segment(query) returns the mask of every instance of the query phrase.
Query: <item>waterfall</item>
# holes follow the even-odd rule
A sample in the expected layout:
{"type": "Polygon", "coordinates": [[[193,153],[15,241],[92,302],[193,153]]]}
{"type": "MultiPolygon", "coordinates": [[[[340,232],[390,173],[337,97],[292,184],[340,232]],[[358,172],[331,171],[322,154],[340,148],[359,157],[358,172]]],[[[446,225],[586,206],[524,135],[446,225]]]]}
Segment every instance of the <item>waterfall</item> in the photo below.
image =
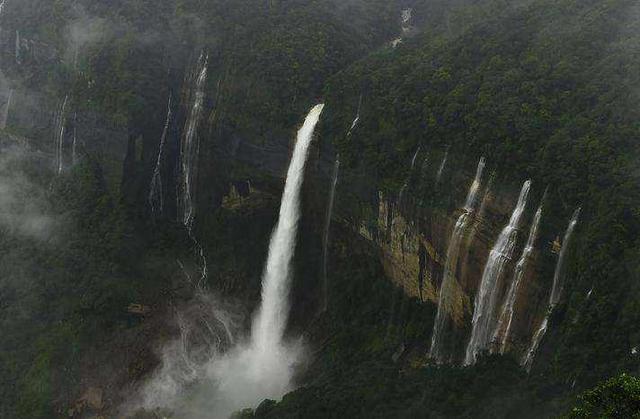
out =
{"type": "Polygon", "coordinates": [[[445,152],[443,159],[439,167],[436,178],[436,184],[438,184],[441,178],[445,167],[447,162],[449,150],[447,149],[445,152]]]}
{"type": "Polygon", "coordinates": [[[489,344],[494,321],[497,302],[499,295],[502,274],[507,261],[512,257],[516,242],[518,226],[526,205],[531,183],[528,179],[523,185],[515,208],[507,225],[502,231],[489,255],[489,259],[486,263],[479,288],[475,298],[471,337],[467,346],[465,364],[469,365],[474,363],[480,351],[487,348],[489,344]]]}
{"type": "Polygon", "coordinates": [[[171,108],[172,100],[171,94],[169,94],[167,109],[167,113],[163,130],[160,140],[156,162],[150,186],[148,200],[153,216],[163,213],[163,195],[161,169],[163,161],[163,156],[165,145],[172,116],[171,108]]]}
{"type": "Polygon", "coordinates": [[[357,112],[356,116],[351,125],[347,133],[347,137],[349,137],[354,129],[355,129],[360,119],[360,115],[362,102],[362,95],[360,95],[357,112]]]}
{"type": "Polygon", "coordinates": [[[67,102],[68,102],[68,94],[64,99],[56,115],[54,124],[55,132],[54,137],[55,159],[55,169],[57,174],[61,174],[63,169],[63,147],[65,128],[66,123],[65,119],[67,102]]]}
{"type": "Polygon", "coordinates": [[[594,288],[593,284],[592,287],[590,289],[587,293],[585,299],[585,301],[588,301],[590,298],[593,292],[594,288]]]}
{"type": "Polygon", "coordinates": [[[195,199],[195,182],[197,175],[197,171],[199,148],[199,143],[197,134],[197,130],[203,107],[205,82],[207,77],[208,57],[203,51],[198,60],[196,70],[192,77],[195,82],[191,91],[191,105],[188,113],[182,140],[180,146],[180,176],[178,188],[178,206],[179,216],[184,225],[190,230],[192,225],[195,214],[195,209],[194,205],[195,199]]]}
{"type": "Polygon", "coordinates": [[[282,339],[288,316],[288,300],[291,262],[295,246],[300,205],[300,193],[309,146],[311,142],[314,130],[323,109],[324,105],[319,103],[310,111],[303,125],[298,132],[297,140],[287,175],[278,221],[270,242],[268,257],[263,277],[262,303],[255,320],[252,332],[252,344],[263,351],[276,350],[282,339]]]}
{"type": "Polygon", "coordinates": [[[339,155],[338,155],[335,162],[333,170],[332,180],[327,209],[323,235],[323,307],[322,311],[326,311],[328,300],[328,285],[327,281],[328,271],[328,248],[330,229],[333,210],[340,165],[339,155]]]}
{"type": "Polygon", "coordinates": [[[408,35],[412,28],[410,23],[412,19],[413,9],[411,8],[406,8],[401,11],[400,19],[401,17],[401,36],[395,39],[391,43],[392,47],[394,48],[402,42],[404,36],[408,35]]]}
{"type": "Polygon", "coordinates": [[[285,342],[284,335],[289,313],[289,292],[291,280],[291,264],[295,249],[298,221],[300,217],[300,197],[306,161],[313,134],[323,109],[324,105],[320,104],[312,108],[298,132],[295,146],[288,170],[277,223],[270,240],[268,255],[262,279],[262,300],[252,324],[250,340],[237,346],[223,357],[214,361],[209,368],[215,382],[216,394],[206,393],[207,401],[211,400],[210,404],[214,414],[207,413],[206,417],[227,418],[235,411],[248,406],[255,406],[265,399],[279,399],[290,390],[294,367],[299,361],[302,354],[301,339],[285,342]]]}
{"type": "Polygon", "coordinates": [[[550,306],[555,306],[559,301],[563,286],[561,273],[563,268],[567,249],[581,211],[581,208],[577,208],[574,212],[564,236],[563,241],[562,248],[561,248],[556,269],[554,273],[553,284],[549,300],[550,306]]]}
{"type": "Polygon", "coordinates": [[[562,276],[566,253],[570,243],[571,238],[581,212],[581,208],[577,208],[574,212],[565,233],[554,275],[552,288],[549,299],[547,312],[540,326],[533,336],[531,344],[528,350],[522,360],[522,365],[529,371],[531,368],[535,354],[539,346],[541,341],[545,334],[548,326],[548,320],[551,313],[559,301],[563,286],[562,281],[562,276]]]}
{"type": "Polygon", "coordinates": [[[520,257],[515,267],[513,278],[506,296],[492,340],[499,343],[499,353],[504,354],[506,349],[506,345],[511,329],[514,312],[514,308],[517,296],[525,273],[526,267],[534,247],[537,236],[538,228],[542,213],[542,202],[536,212],[533,219],[526,244],[520,257]]]}
{"type": "Polygon", "coordinates": [[[74,121],[73,130],[72,151],[72,164],[75,165],[77,164],[77,113],[78,112],[74,112],[74,121]]]}
{"type": "Polygon", "coordinates": [[[0,118],[0,129],[5,129],[7,125],[8,121],[10,108],[13,94],[13,89],[9,89],[9,96],[8,94],[7,100],[4,106],[4,110],[1,117],[0,118]]]}
{"type": "Polygon", "coordinates": [[[6,0],[0,0],[0,17],[1,17],[3,12],[6,0]]]}
{"type": "Polygon", "coordinates": [[[409,184],[410,179],[415,167],[415,162],[416,164],[417,157],[421,149],[420,145],[416,150],[412,158],[409,173],[403,185],[400,190],[398,200],[398,204],[402,206],[403,198],[404,194],[409,184]]]}
{"type": "Polygon", "coordinates": [[[478,163],[475,177],[470,187],[462,213],[457,220],[452,233],[448,246],[444,270],[443,279],[439,293],[437,314],[434,321],[434,325],[429,353],[429,356],[433,358],[438,362],[445,362],[443,334],[453,315],[454,295],[456,288],[456,271],[461,243],[466,233],[468,224],[474,210],[477,194],[480,186],[485,165],[485,160],[483,156],[478,163]]]}
{"type": "Polygon", "coordinates": [[[20,64],[21,59],[20,54],[20,44],[21,46],[20,34],[18,30],[16,30],[15,47],[15,57],[16,63],[20,64]]]}

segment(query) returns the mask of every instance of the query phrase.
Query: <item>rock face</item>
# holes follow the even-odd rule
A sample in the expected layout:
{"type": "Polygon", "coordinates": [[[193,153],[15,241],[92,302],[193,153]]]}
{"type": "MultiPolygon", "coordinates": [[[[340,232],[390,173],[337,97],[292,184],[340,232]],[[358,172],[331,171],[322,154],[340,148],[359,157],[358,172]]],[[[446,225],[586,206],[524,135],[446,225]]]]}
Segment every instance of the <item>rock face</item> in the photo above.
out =
{"type": "MultiPolygon", "coordinates": [[[[447,250],[454,225],[463,210],[452,205],[452,211],[436,205],[417,210],[411,208],[411,203],[399,205],[397,200],[379,192],[374,224],[362,222],[355,230],[376,247],[387,277],[410,297],[415,298],[423,303],[437,305],[447,254],[447,250]]],[[[517,198],[517,190],[497,187],[490,181],[482,190],[478,209],[474,214],[460,247],[453,288],[451,315],[455,330],[452,331],[454,344],[452,359],[459,362],[464,354],[464,347],[468,340],[476,295],[489,254],[500,232],[507,222],[517,198]]],[[[543,301],[546,290],[536,283],[536,273],[538,269],[538,254],[543,242],[539,239],[538,246],[526,268],[523,281],[515,306],[514,322],[508,345],[518,353],[523,351],[544,309],[543,301]]],[[[504,273],[498,282],[499,305],[501,305],[513,276],[515,261],[513,257],[506,262],[504,273]]],[[[522,251],[535,205],[531,203],[520,226],[514,255],[519,255],[522,251]]],[[[465,178],[471,178],[471,172],[465,178]]]]}
{"type": "Polygon", "coordinates": [[[441,278],[444,261],[442,253],[431,235],[421,232],[414,223],[403,216],[397,209],[392,200],[386,198],[380,192],[376,235],[366,230],[362,231],[364,237],[374,239],[380,250],[381,258],[386,274],[395,284],[404,289],[407,295],[425,302],[429,301],[435,304],[438,300],[437,291],[441,278]]]}

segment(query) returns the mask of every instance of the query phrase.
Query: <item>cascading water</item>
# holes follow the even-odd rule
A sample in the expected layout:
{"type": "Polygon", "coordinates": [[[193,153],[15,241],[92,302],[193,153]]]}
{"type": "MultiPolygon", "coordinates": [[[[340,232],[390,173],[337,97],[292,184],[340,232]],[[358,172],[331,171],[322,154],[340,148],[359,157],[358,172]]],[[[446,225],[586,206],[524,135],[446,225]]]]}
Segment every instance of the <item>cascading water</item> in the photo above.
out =
{"type": "Polygon", "coordinates": [[[404,193],[405,193],[414,170],[417,157],[421,149],[420,145],[416,150],[412,158],[409,173],[403,185],[400,190],[398,200],[398,205],[402,205],[404,193]]]}
{"type": "Polygon", "coordinates": [[[413,10],[412,8],[406,8],[401,11],[401,36],[395,39],[391,43],[392,47],[396,48],[395,47],[402,42],[403,37],[407,35],[411,30],[411,22],[412,18],[413,10]]]}
{"type": "Polygon", "coordinates": [[[161,169],[163,161],[164,150],[170,124],[172,117],[171,104],[172,106],[172,98],[170,94],[169,96],[167,108],[167,113],[163,130],[160,140],[156,162],[150,185],[148,201],[152,214],[155,216],[162,214],[164,202],[163,197],[162,182],[161,169]]]}
{"type": "Polygon", "coordinates": [[[63,149],[64,137],[66,121],[66,108],[68,100],[68,94],[64,99],[56,115],[55,120],[54,149],[55,147],[55,169],[57,174],[61,174],[63,169],[63,149]]]}
{"type": "Polygon", "coordinates": [[[466,233],[469,221],[474,210],[478,191],[480,187],[485,164],[485,160],[483,156],[478,163],[475,177],[470,187],[462,213],[459,217],[454,227],[448,246],[442,283],[439,292],[438,307],[433,329],[429,355],[439,363],[445,362],[444,333],[452,319],[456,281],[456,273],[460,249],[462,241],[466,233]]]}
{"type": "Polygon", "coordinates": [[[526,244],[514,270],[514,275],[505,299],[493,337],[492,341],[498,343],[498,348],[499,353],[504,354],[506,349],[507,340],[511,331],[515,303],[525,272],[527,264],[531,256],[536,241],[538,228],[542,214],[542,202],[536,212],[533,219],[526,244]]]}
{"type": "Polygon", "coordinates": [[[178,215],[194,244],[196,252],[201,261],[201,275],[197,286],[201,289],[205,286],[208,274],[207,262],[204,250],[194,235],[192,230],[195,213],[195,193],[199,152],[199,140],[197,131],[203,108],[205,92],[204,91],[208,68],[208,55],[203,51],[200,55],[194,72],[191,77],[192,84],[190,94],[190,104],[180,146],[179,167],[180,173],[177,190],[177,199],[178,215]]]}
{"type": "Polygon", "coordinates": [[[18,30],[16,30],[15,41],[15,59],[16,63],[21,64],[21,41],[20,34],[18,30]]]}
{"type": "MultiPolygon", "coordinates": [[[[288,301],[291,278],[291,265],[295,250],[298,221],[300,217],[300,198],[305,166],[312,137],[324,106],[318,104],[309,113],[299,131],[288,171],[277,224],[272,234],[262,282],[262,302],[253,321],[251,335],[247,341],[236,340],[236,326],[244,323],[234,316],[232,306],[220,310],[221,302],[215,301],[201,308],[203,316],[194,316],[198,312],[190,310],[179,317],[180,338],[172,342],[163,353],[162,368],[144,389],[142,407],[149,409],[167,407],[180,413],[180,417],[192,419],[228,419],[232,413],[248,406],[256,406],[265,399],[279,399],[290,390],[294,367],[300,362],[303,351],[301,339],[289,341],[283,338],[288,318],[289,305],[288,301]]],[[[204,299],[205,294],[200,291],[197,295],[204,299]]]]}
{"type": "Polygon", "coordinates": [[[523,358],[521,363],[528,371],[530,370],[536,353],[541,341],[547,331],[549,317],[555,307],[559,301],[563,285],[562,280],[562,276],[566,253],[582,208],[577,208],[574,212],[565,233],[554,275],[552,289],[550,294],[547,312],[540,326],[535,333],[532,339],[531,345],[523,358]]]}
{"type": "Polygon", "coordinates": [[[291,264],[295,249],[298,221],[300,217],[300,197],[308,151],[313,135],[315,127],[318,122],[324,106],[320,103],[311,109],[298,133],[294,150],[288,170],[277,224],[272,234],[262,282],[262,301],[253,322],[250,341],[236,348],[224,357],[212,363],[210,370],[216,384],[214,407],[219,418],[226,417],[232,412],[243,407],[254,406],[266,398],[278,399],[291,389],[292,368],[299,362],[302,350],[300,341],[289,343],[283,339],[289,313],[289,293],[291,278],[291,264]]]}
{"type": "Polygon", "coordinates": [[[308,151],[315,127],[323,110],[324,104],[318,104],[311,110],[298,134],[297,140],[291,162],[288,170],[284,193],[282,199],[278,223],[271,238],[268,258],[263,279],[262,304],[256,317],[252,333],[252,341],[254,346],[263,352],[276,350],[281,343],[288,316],[288,293],[290,278],[290,267],[295,245],[300,208],[300,193],[308,151]]]}
{"type": "Polygon", "coordinates": [[[362,102],[362,94],[359,99],[358,107],[356,116],[351,125],[347,133],[347,137],[349,137],[354,129],[355,129],[360,119],[360,114],[362,102]]]}
{"type": "Polygon", "coordinates": [[[77,155],[77,112],[75,112],[74,115],[73,135],[72,146],[72,165],[76,165],[78,160],[77,155]]]}
{"type": "Polygon", "coordinates": [[[439,167],[436,178],[436,184],[438,184],[441,178],[445,167],[447,162],[449,150],[447,149],[445,152],[443,159],[439,167]]]}
{"type": "Polygon", "coordinates": [[[140,408],[151,410],[161,407],[177,407],[183,414],[187,409],[181,405],[185,389],[192,388],[207,377],[207,369],[210,359],[218,357],[233,345],[242,322],[242,317],[231,310],[213,296],[197,293],[194,299],[184,306],[177,307],[175,312],[176,324],[179,331],[179,337],[169,342],[160,353],[161,366],[150,378],[137,397],[129,407],[133,410],[140,408]]]}
{"type": "Polygon", "coordinates": [[[13,89],[10,89],[8,95],[7,100],[4,106],[2,115],[0,118],[0,129],[5,129],[7,125],[9,117],[9,115],[12,99],[13,93],[13,89]]]}
{"type": "Polygon", "coordinates": [[[518,226],[526,205],[531,183],[528,179],[523,185],[515,208],[507,225],[502,231],[489,255],[489,259],[485,266],[480,285],[475,300],[471,335],[466,351],[465,364],[469,365],[474,363],[480,351],[487,348],[489,344],[494,325],[496,308],[499,295],[502,274],[507,261],[512,257],[516,242],[518,226]]]}
{"type": "Polygon", "coordinates": [[[326,311],[327,307],[328,299],[328,248],[330,229],[333,210],[340,166],[340,160],[338,155],[334,164],[331,187],[329,197],[323,235],[323,306],[322,311],[326,311]]]}
{"type": "Polygon", "coordinates": [[[208,55],[203,51],[199,57],[193,79],[194,83],[191,93],[191,102],[180,146],[180,175],[178,189],[178,202],[179,216],[183,224],[190,230],[192,225],[195,214],[195,183],[198,163],[199,145],[197,130],[202,112],[204,99],[204,89],[207,76],[208,62],[208,55]]]}
{"type": "Polygon", "coordinates": [[[554,306],[558,303],[563,287],[562,278],[562,271],[564,264],[567,249],[577,223],[582,208],[577,208],[574,212],[571,219],[563,240],[562,248],[560,250],[558,262],[554,275],[552,290],[550,296],[550,306],[554,306]]]}
{"type": "Polygon", "coordinates": [[[0,0],[0,17],[1,17],[3,12],[6,0],[0,0]]]}

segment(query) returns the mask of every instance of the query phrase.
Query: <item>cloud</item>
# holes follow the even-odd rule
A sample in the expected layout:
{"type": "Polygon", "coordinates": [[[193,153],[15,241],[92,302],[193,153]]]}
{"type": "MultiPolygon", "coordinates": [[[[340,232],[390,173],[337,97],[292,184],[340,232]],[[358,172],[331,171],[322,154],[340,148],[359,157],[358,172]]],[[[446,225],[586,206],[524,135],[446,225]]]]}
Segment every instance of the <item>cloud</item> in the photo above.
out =
{"type": "Polygon", "coordinates": [[[0,230],[19,236],[43,240],[49,237],[53,227],[53,219],[46,211],[46,190],[41,186],[33,182],[30,177],[25,171],[25,166],[33,163],[38,164],[38,154],[29,150],[24,144],[10,144],[0,141],[0,230]]]}

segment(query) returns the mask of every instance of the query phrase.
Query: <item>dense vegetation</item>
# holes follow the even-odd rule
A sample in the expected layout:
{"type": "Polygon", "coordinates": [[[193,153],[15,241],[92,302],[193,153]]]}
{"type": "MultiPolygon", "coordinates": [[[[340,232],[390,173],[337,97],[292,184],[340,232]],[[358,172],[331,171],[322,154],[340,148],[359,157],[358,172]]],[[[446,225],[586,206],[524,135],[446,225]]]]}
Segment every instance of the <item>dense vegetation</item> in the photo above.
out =
{"type": "MultiPolygon", "coordinates": [[[[148,216],[147,193],[170,95],[174,101],[171,139],[178,142],[185,111],[184,82],[201,50],[210,56],[204,116],[199,135],[202,148],[197,234],[207,251],[210,288],[243,301],[249,311],[259,297],[260,275],[281,189],[282,166],[294,128],[319,96],[326,102],[315,166],[305,196],[305,214],[298,253],[294,311],[300,315],[291,327],[306,333],[318,353],[299,381],[304,385],[278,403],[268,401],[241,417],[424,417],[443,418],[548,417],[568,412],[569,417],[631,417],[638,412],[638,380],[625,374],[585,393],[572,412],[576,392],[621,372],[639,374],[637,352],[640,345],[640,235],[638,145],[640,134],[640,7],[632,0],[433,1],[337,0],[131,0],[127,1],[9,0],[0,22],[1,88],[5,83],[21,92],[5,133],[0,131],[0,187],[17,184],[21,192],[0,208],[0,370],[0,417],[46,418],[67,416],[66,408],[82,394],[78,378],[91,375],[82,368],[92,356],[128,351],[115,345],[123,335],[141,333],[144,346],[152,344],[142,332],[145,323],[160,322],[175,303],[192,297],[183,277],[199,269],[192,242],[170,209],[159,220],[148,216]],[[509,357],[485,357],[473,368],[428,365],[424,356],[436,308],[407,298],[386,279],[374,249],[353,231],[361,220],[374,225],[375,201],[365,198],[380,192],[396,196],[408,175],[408,163],[418,146],[434,163],[448,150],[460,175],[451,174],[450,191],[434,191],[431,182],[413,186],[411,205],[452,210],[460,199],[456,181],[485,154],[500,186],[509,191],[531,177],[537,199],[549,187],[543,237],[563,229],[576,206],[583,209],[565,291],[531,376],[509,357]],[[328,311],[318,317],[320,222],[324,209],[323,161],[332,159],[335,150],[342,161],[339,227],[334,228],[328,311]],[[56,177],[47,167],[51,158],[52,116],[68,94],[82,142],[80,162],[56,177]],[[411,4],[421,32],[393,49],[387,43],[399,33],[399,9],[411,4]],[[261,191],[237,205],[219,206],[231,183],[248,179],[261,191]],[[133,301],[151,306],[154,314],[145,322],[125,310],[133,301]],[[3,142],[24,141],[8,133],[29,137],[30,145],[17,152],[3,142]],[[350,136],[345,135],[361,103],[359,124],[350,136]],[[16,50],[12,34],[18,30],[25,41],[16,50]],[[18,213],[34,214],[40,217],[24,224],[18,213]]],[[[144,349],[131,365],[120,365],[116,387],[140,380],[157,362],[144,349]]],[[[164,166],[166,201],[171,201],[175,161],[164,166]]],[[[549,288],[553,261],[543,260],[539,287],[549,288]]]]}
{"type": "MultiPolygon", "coordinates": [[[[637,164],[640,111],[638,95],[640,61],[637,53],[640,43],[636,3],[624,1],[592,2],[540,2],[506,15],[478,23],[453,40],[427,34],[394,51],[383,51],[359,62],[330,80],[327,89],[328,114],[324,121],[327,136],[334,136],[344,165],[352,168],[352,176],[372,180],[389,194],[396,194],[407,176],[410,158],[418,146],[439,158],[448,146],[458,163],[471,173],[480,155],[487,156],[489,165],[497,172],[495,183],[508,190],[517,188],[526,179],[533,179],[534,192],[540,197],[548,186],[549,192],[542,235],[548,237],[562,229],[574,208],[582,207],[578,249],[572,260],[566,291],[566,302],[553,318],[554,328],[562,328],[554,338],[545,370],[592,383],[608,371],[637,369],[631,350],[636,345],[637,301],[639,213],[636,208],[640,198],[637,164]],[[360,93],[363,97],[361,125],[348,137],[344,137],[360,93]],[[593,287],[593,300],[585,301],[585,294],[593,287]],[[581,314],[580,321],[571,321],[581,314]]],[[[554,268],[550,265],[539,280],[548,285],[554,268]]],[[[417,189],[416,195],[431,196],[434,191],[417,189]]]]}

